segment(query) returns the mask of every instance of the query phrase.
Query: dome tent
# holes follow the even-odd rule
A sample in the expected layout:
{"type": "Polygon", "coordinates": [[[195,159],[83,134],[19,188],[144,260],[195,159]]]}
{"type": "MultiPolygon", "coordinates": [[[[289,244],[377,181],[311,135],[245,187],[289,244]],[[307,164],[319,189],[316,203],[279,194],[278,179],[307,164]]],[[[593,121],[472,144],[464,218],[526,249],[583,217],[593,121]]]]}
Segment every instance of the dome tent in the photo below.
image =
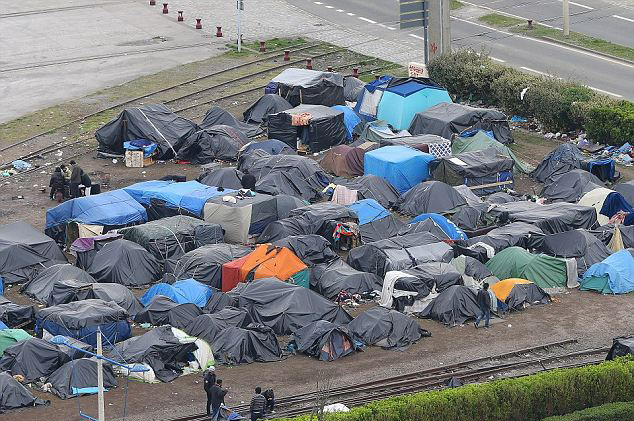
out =
{"type": "Polygon", "coordinates": [[[276,94],[265,94],[246,109],[243,114],[243,121],[247,123],[260,124],[264,122],[270,114],[275,114],[292,108],[292,105],[287,100],[276,94]]]}
{"type": "Polygon", "coordinates": [[[606,294],[619,294],[628,293],[634,290],[634,249],[624,249],[611,255],[601,262],[592,265],[584,275],[581,281],[581,290],[594,290],[606,294]]]}
{"type": "Polygon", "coordinates": [[[105,282],[118,283],[127,286],[138,287],[149,284],[161,278],[162,274],[161,266],[159,262],[153,255],[140,245],[128,240],[122,239],[107,244],[100,250],[96,254],[88,272],[99,282],[105,282]]]}
{"type": "Polygon", "coordinates": [[[397,207],[402,213],[414,216],[427,213],[447,213],[467,204],[463,196],[454,188],[440,181],[426,181],[415,186],[402,195],[397,207]]]}
{"type": "Polygon", "coordinates": [[[355,342],[347,328],[331,322],[323,320],[317,320],[301,328],[294,332],[288,345],[289,349],[304,353],[323,361],[332,361],[350,354],[356,351],[359,346],[355,342]]]}
{"type": "Polygon", "coordinates": [[[385,349],[394,349],[403,350],[423,337],[431,336],[431,333],[420,327],[415,319],[397,311],[378,306],[370,309],[362,313],[350,322],[347,327],[354,337],[358,338],[366,344],[379,346],[385,349]]]}
{"type": "Polygon", "coordinates": [[[227,307],[212,314],[202,314],[190,322],[184,329],[190,336],[199,337],[205,340],[209,343],[213,343],[219,333],[227,328],[232,327],[246,328],[252,321],[251,317],[247,311],[242,308],[227,307]]]}
{"type": "Polygon", "coordinates": [[[14,375],[18,374],[24,376],[24,383],[30,383],[37,380],[42,377],[47,377],[64,364],[70,360],[70,356],[66,353],[58,346],[42,339],[34,338],[20,341],[5,349],[0,362],[0,371],[7,371],[14,375]]]}
{"type": "Polygon", "coordinates": [[[27,388],[15,379],[8,373],[4,372],[0,372],[0,413],[11,410],[28,407],[46,405],[50,402],[35,397],[27,388]]]}
{"type": "Polygon", "coordinates": [[[544,304],[550,302],[550,296],[541,288],[532,282],[525,279],[515,278],[509,278],[498,282],[490,287],[497,299],[507,304],[510,309],[515,310],[521,310],[525,305],[538,304],[544,304]]]}
{"type": "Polygon", "coordinates": [[[82,284],[91,284],[97,282],[89,273],[77,267],[70,264],[57,264],[49,267],[43,270],[33,279],[23,285],[21,292],[30,297],[42,303],[46,303],[55,283],[62,281],[72,280],[82,284]]]}
{"type": "Polygon", "coordinates": [[[352,294],[361,294],[370,292],[381,289],[382,279],[378,276],[372,273],[362,272],[355,269],[348,265],[342,258],[338,258],[330,262],[315,265],[311,270],[311,288],[330,300],[334,300],[341,291],[345,291],[352,294]]]}
{"type": "Polygon", "coordinates": [[[135,323],[148,323],[154,326],[159,326],[168,324],[177,328],[184,328],[204,312],[194,304],[188,302],[180,304],[163,295],[154,295],[145,308],[136,315],[134,319],[135,323]]]}
{"type": "Polygon", "coordinates": [[[193,279],[179,280],[173,284],[161,283],[154,285],[144,294],[140,301],[143,305],[147,306],[154,297],[158,295],[162,295],[169,298],[176,303],[181,304],[188,303],[192,303],[203,309],[213,294],[212,288],[193,279]]]}
{"type": "Polygon", "coordinates": [[[122,284],[112,283],[95,283],[87,284],[73,280],[56,281],[47,300],[48,307],[89,299],[97,299],[114,302],[125,310],[131,316],[135,316],[143,307],[132,291],[122,284]]]}
{"type": "Polygon", "coordinates": [[[212,342],[213,351],[217,361],[224,364],[248,364],[254,362],[271,362],[280,360],[282,353],[277,339],[272,329],[262,325],[256,325],[252,324],[243,328],[235,326],[229,327],[219,332],[212,342]]]}
{"type": "Polygon", "coordinates": [[[469,319],[475,319],[481,313],[476,298],[476,292],[467,286],[455,285],[449,287],[432,300],[430,304],[418,315],[422,318],[428,318],[439,321],[448,326],[455,326],[460,325],[469,319]]]}
{"type": "Polygon", "coordinates": [[[217,244],[203,246],[191,251],[181,257],[176,264],[173,275],[174,279],[192,278],[202,283],[217,289],[221,289],[222,285],[222,265],[229,262],[246,255],[251,252],[251,248],[241,245],[217,244]]]}
{"type": "MultiPolygon", "coordinates": [[[[66,363],[49,376],[46,382],[51,384],[51,392],[61,399],[66,399],[71,398],[85,394],[93,394],[97,393],[98,387],[97,376],[98,364],[95,359],[81,358],[66,363]]],[[[103,366],[103,385],[106,390],[117,387],[117,381],[113,370],[110,364],[105,363],[103,366]]]]}

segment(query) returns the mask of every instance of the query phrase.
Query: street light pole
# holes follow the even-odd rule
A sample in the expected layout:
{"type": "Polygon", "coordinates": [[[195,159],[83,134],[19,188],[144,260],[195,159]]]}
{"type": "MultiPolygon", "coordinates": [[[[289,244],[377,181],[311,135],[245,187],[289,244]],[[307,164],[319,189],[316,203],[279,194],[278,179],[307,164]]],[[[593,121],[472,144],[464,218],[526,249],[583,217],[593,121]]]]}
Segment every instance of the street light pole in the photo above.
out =
{"type": "Polygon", "coordinates": [[[563,3],[563,32],[564,36],[569,36],[570,32],[570,21],[569,4],[569,0],[563,0],[562,5],[563,3]]]}

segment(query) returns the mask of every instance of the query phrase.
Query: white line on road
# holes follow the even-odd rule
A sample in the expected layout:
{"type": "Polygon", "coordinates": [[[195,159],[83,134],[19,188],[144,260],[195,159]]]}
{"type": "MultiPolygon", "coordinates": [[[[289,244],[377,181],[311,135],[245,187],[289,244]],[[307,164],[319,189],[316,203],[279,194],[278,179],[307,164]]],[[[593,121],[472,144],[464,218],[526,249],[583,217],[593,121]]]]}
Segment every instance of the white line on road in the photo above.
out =
{"type": "Polygon", "coordinates": [[[634,23],[634,19],[629,18],[617,15],[611,15],[615,18],[630,22],[634,23]]]}
{"type": "Polygon", "coordinates": [[[347,12],[349,13],[345,13],[349,16],[355,16],[355,13],[347,12]]]}
{"type": "Polygon", "coordinates": [[[314,1],[314,4],[320,5],[324,4],[322,2],[318,1],[314,1]]]}
{"type": "Polygon", "coordinates": [[[333,9],[334,7],[335,6],[325,5],[324,7],[329,9],[333,9]]]}
{"type": "Polygon", "coordinates": [[[506,61],[501,59],[490,56],[489,57],[490,59],[498,62],[505,63],[506,61]]]}
{"type": "Polygon", "coordinates": [[[552,77],[553,76],[547,73],[530,68],[522,66],[520,68],[527,71],[542,75],[550,77],[552,77]]]}
{"type": "Polygon", "coordinates": [[[613,93],[609,91],[604,90],[590,86],[587,87],[593,90],[602,93],[618,98],[623,98],[623,96],[618,94],[613,93]]]}
{"type": "Polygon", "coordinates": [[[378,26],[389,30],[395,30],[396,28],[385,25],[386,24],[379,23],[378,26]]]}
{"type": "Polygon", "coordinates": [[[340,12],[344,12],[344,9],[337,9],[336,11],[342,13],[340,12]]]}
{"type": "Polygon", "coordinates": [[[415,34],[411,34],[410,32],[409,36],[415,38],[419,39],[424,41],[426,39],[423,37],[415,34]]]}
{"type": "Polygon", "coordinates": [[[358,17],[358,19],[359,19],[372,24],[376,24],[377,22],[373,20],[363,17],[358,17]]]}
{"type": "Polygon", "coordinates": [[[589,6],[588,6],[578,3],[570,1],[569,3],[576,6],[584,8],[588,10],[594,10],[594,8],[589,6]]]}
{"type": "Polygon", "coordinates": [[[477,26],[482,27],[489,30],[511,36],[513,36],[513,34],[509,32],[504,31],[485,25],[477,23],[472,21],[451,16],[451,19],[454,19],[463,22],[471,24],[477,26]]]}

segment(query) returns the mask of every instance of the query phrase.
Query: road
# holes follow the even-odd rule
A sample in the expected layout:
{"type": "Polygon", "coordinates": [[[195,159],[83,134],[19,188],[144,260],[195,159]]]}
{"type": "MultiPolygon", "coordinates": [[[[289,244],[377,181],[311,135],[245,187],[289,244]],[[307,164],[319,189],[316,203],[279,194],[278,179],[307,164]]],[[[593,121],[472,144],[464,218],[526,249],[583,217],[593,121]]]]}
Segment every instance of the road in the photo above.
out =
{"type": "MultiPolygon", "coordinates": [[[[634,100],[634,65],[576,49],[549,42],[511,33],[481,24],[475,17],[478,13],[483,14],[487,12],[468,5],[465,10],[461,10],[452,19],[452,48],[471,48],[477,51],[486,50],[494,60],[516,67],[530,73],[551,75],[567,79],[573,79],[586,84],[597,91],[614,97],[634,100]]],[[[382,38],[419,47],[423,41],[422,29],[400,31],[398,27],[398,8],[396,0],[286,0],[291,4],[305,11],[339,25],[382,38]]],[[[630,42],[634,42],[634,10],[622,10],[623,17],[632,16],[632,22],[616,18],[611,19],[621,25],[620,21],[629,25],[628,29],[620,31],[626,36],[629,32],[630,42]]],[[[493,0],[476,0],[493,8],[492,4],[498,4],[493,0]]],[[[522,0],[496,0],[500,2],[514,2],[518,4],[522,0]]],[[[617,37],[619,31],[611,31],[604,29],[617,37]]],[[[557,0],[548,0],[553,4],[557,0]]],[[[600,0],[582,0],[587,2],[600,0]]],[[[558,23],[552,20],[553,25],[558,23]]]]}

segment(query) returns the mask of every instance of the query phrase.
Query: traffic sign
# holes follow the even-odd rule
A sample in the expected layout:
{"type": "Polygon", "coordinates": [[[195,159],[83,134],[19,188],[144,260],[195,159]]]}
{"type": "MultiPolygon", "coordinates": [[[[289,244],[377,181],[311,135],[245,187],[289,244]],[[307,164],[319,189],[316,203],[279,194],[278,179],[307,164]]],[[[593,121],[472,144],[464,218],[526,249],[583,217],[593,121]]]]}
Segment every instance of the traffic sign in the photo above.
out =
{"type": "Polygon", "coordinates": [[[399,0],[399,21],[400,29],[414,28],[417,27],[427,27],[427,7],[426,0],[399,0]]]}

